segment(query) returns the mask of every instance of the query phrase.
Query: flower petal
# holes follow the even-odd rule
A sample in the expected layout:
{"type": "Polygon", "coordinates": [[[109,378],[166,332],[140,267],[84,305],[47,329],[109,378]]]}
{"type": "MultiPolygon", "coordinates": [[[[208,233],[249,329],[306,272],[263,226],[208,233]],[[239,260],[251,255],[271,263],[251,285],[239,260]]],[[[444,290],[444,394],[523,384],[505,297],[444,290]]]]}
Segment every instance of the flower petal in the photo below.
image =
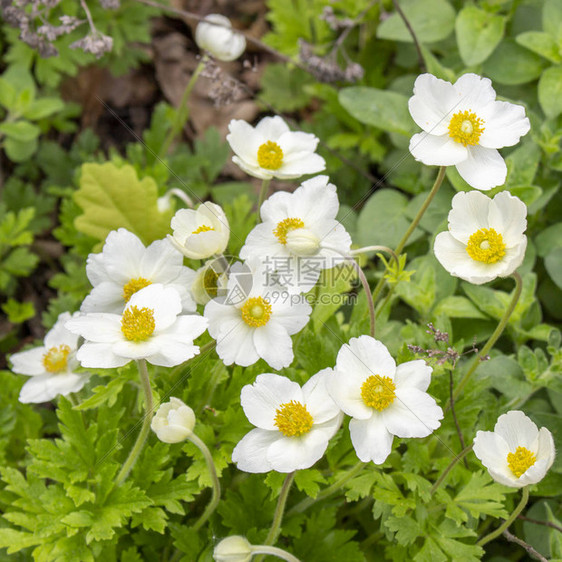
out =
{"type": "Polygon", "coordinates": [[[409,150],[415,159],[427,165],[437,165],[441,166],[456,165],[465,160],[468,153],[467,148],[461,144],[456,142],[447,135],[437,136],[424,132],[412,136],[409,146],[409,150]]]}
{"type": "Polygon", "coordinates": [[[291,339],[283,325],[272,318],[266,325],[256,328],[253,332],[253,341],[258,354],[262,358],[274,369],[279,370],[288,366],[292,363],[294,356],[291,339]]]}
{"type": "Polygon", "coordinates": [[[257,160],[257,153],[260,145],[267,140],[260,134],[256,134],[255,130],[250,124],[243,120],[238,120],[234,119],[230,121],[228,128],[230,133],[226,138],[235,154],[242,160],[252,166],[259,167],[257,160]]]}
{"type": "Polygon", "coordinates": [[[76,356],[77,359],[83,367],[100,368],[111,368],[124,366],[132,360],[130,358],[118,356],[112,352],[113,346],[114,345],[106,343],[94,343],[86,342],[78,349],[76,356]]]}
{"type": "Polygon", "coordinates": [[[468,158],[462,162],[456,163],[457,170],[461,176],[468,184],[477,189],[485,191],[504,184],[506,179],[507,169],[505,162],[497,150],[476,145],[468,147],[468,158]]]}
{"type": "Polygon", "coordinates": [[[275,471],[286,473],[309,468],[322,457],[327,447],[329,441],[325,433],[321,431],[317,431],[313,428],[310,432],[300,437],[286,437],[281,434],[279,439],[271,444],[267,451],[267,459],[275,471]]]}
{"type": "Polygon", "coordinates": [[[487,196],[477,191],[470,191],[457,193],[453,198],[452,203],[452,208],[448,216],[448,223],[450,234],[458,241],[466,245],[471,235],[481,229],[490,227],[489,220],[489,213],[492,200],[487,196]]]}
{"type": "Polygon", "coordinates": [[[14,354],[10,357],[13,372],[24,375],[31,376],[38,376],[46,374],[46,370],[43,364],[43,358],[47,351],[46,347],[42,346],[14,354]]]}
{"type": "Polygon", "coordinates": [[[431,381],[432,368],[422,360],[415,360],[400,364],[397,366],[394,380],[395,385],[399,388],[416,388],[421,391],[426,391],[431,381]]]}
{"type": "Polygon", "coordinates": [[[254,429],[247,434],[243,438],[235,447],[232,454],[232,461],[237,464],[238,469],[246,472],[255,473],[264,473],[273,470],[266,456],[266,451],[273,443],[279,439],[280,433],[277,431],[269,431],[261,429],[254,429]]]}
{"type": "Polygon", "coordinates": [[[485,128],[479,140],[479,144],[484,147],[491,148],[500,148],[517,144],[522,136],[526,135],[530,129],[530,122],[525,113],[525,109],[523,106],[502,101],[496,101],[486,106],[480,111],[479,116],[483,118],[485,122],[485,128]]]}
{"type": "Polygon", "coordinates": [[[35,377],[28,379],[21,389],[19,397],[19,401],[23,403],[40,403],[49,401],[60,395],[66,395],[72,392],[76,392],[80,390],[88,380],[88,375],[71,373],[62,373],[53,375],[49,374],[35,377]]]}
{"type": "Polygon", "coordinates": [[[333,375],[332,369],[328,368],[320,371],[311,377],[305,384],[302,389],[307,408],[312,416],[315,424],[321,424],[335,418],[340,415],[341,411],[339,407],[332,398],[328,391],[327,383],[333,375]]]}
{"type": "Polygon", "coordinates": [[[460,77],[453,86],[457,97],[457,104],[453,112],[459,111],[470,110],[480,116],[481,109],[496,99],[496,93],[489,78],[482,77],[472,73],[467,73],[460,77]]]}
{"type": "Polygon", "coordinates": [[[522,243],[527,225],[527,206],[517,197],[511,195],[508,191],[504,191],[497,194],[490,203],[488,219],[489,225],[502,235],[503,240],[507,247],[512,247],[522,243]]]}
{"type": "Polygon", "coordinates": [[[381,415],[375,413],[369,420],[362,420],[352,419],[349,424],[350,435],[354,448],[359,459],[364,462],[372,461],[376,464],[383,464],[392,450],[393,435],[387,430],[381,415]]]}
{"type": "Polygon", "coordinates": [[[265,117],[256,125],[255,130],[261,134],[266,140],[277,141],[284,134],[290,131],[289,127],[283,119],[279,116],[275,116],[271,117],[265,117]]]}
{"type": "Polygon", "coordinates": [[[505,439],[511,452],[515,452],[518,446],[522,446],[530,450],[538,436],[538,429],[535,423],[521,411],[514,410],[500,416],[495,424],[494,431],[496,433],[505,439]]]}

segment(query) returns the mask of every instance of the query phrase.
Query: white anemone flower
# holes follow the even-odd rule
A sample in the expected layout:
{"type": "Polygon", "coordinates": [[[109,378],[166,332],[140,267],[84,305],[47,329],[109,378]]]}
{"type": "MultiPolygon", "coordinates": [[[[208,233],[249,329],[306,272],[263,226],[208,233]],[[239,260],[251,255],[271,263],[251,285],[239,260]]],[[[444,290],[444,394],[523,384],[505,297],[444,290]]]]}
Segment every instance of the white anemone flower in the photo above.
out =
{"type": "Polygon", "coordinates": [[[266,180],[273,178],[283,179],[294,179],[306,174],[312,174],[317,173],[325,169],[325,160],[315,152],[319,139],[313,134],[301,132],[292,132],[284,120],[278,116],[264,118],[254,127],[242,120],[232,120],[229,125],[230,134],[226,138],[235,154],[233,161],[243,170],[251,176],[266,180]]]}
{"type": "Polygon", "coordinates": [[[173,235],[168,237],[173,246],[185,256],[192,259],[206,259],[214,255],[223,253],[227,246],[230,235],[230,229],[228,219],[220,206],[210,202],[205,202],[196,209],[182,209],[176,212],[171,221],[173,235]]]}
{"type": "Polygon", "coordinates": [[[478,431],[474,440],[473,449],[475,454],[486,468],[494,480],[504,485],[518,488],[536,483],[543,479],[546,473],[553,463],[555,456],[555,451],[552,433],[546,428],[538,429],[534,422],[527,417],[523,412],[515,410],[502,415],[498,418],[493,431],[478,431]]]}
{"type": "Polygon", "coordinates": [[[71,317],[70,313],[66,312],[60,315],[52,329],[45,336],[43,346],[14,354],[11,357],[13,372],[31,377],[23,386],[20,392],[19,401],[23,403],[40,403],[49,401],[60,395],[66,395],[80,390],[88,380],[89,374],[73,372],[79,365],[75,357],[77,346],[78,336],[70,332],[65,328],[65,324],[71,317]]]}
{"type": "Polygon", "coordinates": [[[376,464],[382,464],[390,454],[394,436],[402,438],[421,438],[429,435],[440,426],[440,421],[443,417],[443,411],[426,391],[430,383],[432,369],[421,360],[410,361],[397,366],[387,349],[382,343],[369,336],[362,336],[350,340],[349,344],[344,344],[338,354],[335,368],[328,382],[328,389],[333,399],[344,412],[352,417],[349,426],[352,443],[360,460],[364,462],[372,461],[376,464]]]}
{"type": "Polygon", "coordinates": [[[172,396],[169,402],[161,404],[151,422],[151,428],[160,440],[166,443],[177,443],[183,441],[192,435],[196,420],[194,411],[181,400],[172,396]]]}
{"type": "Polygon", "coordinates": [[[351,238],[341,223],[336,220],[339,204],[335,185],[328,183],[329,177],[321,175],[304,182],[293,193],[277,192],[264,202],[260,210],[262,222],[250,232],[240,253],[242,260],[255,256],[261,258],[271,272],[276,272],[280,283],[292,294],[307,292],[315,285],[323,269],[329,269],[343,262],[350,252],[351,238]]]}
{"type": "Polygon", "coordinates": [[[246,47],[246,41],[244,36],[240,33],[232,29],[232,24],[228,18],[220,14],[209,14],[197,26],[195,34],[195,40],[199,48],[210,53],[215,58],[222,61],[231,61],[236,59],[243,54],[246,47]]]}
{"type": "Polygon", "coordinates": [[[324,369],[309,379],[302,388],[296,383],[285,377],[273,374],[260,374],[254,384],[243,387],[241,394],[241,404],[248,419],[256,428],[250,431],[236,446],[232,455],[232,459],[240,470],[253,473],[261,473],[273,470],[286,473],[310,467],[322,457],[330,440],[341,425],[343,414],[327,392],[326,379],[330,374],[330,369],[324,369]]]}
{"type": "Polygon", "coordinates": [[[410,151],[415,159],[427,165],[449,166],[454,164],[462,178],[473,187],[482,190],[487,190],[505,183],[507,171],[506,164],[497,149],[515,145],[531,128],[523,106],[496,100],[496,94],[489,79],[470,73],[461,76],[453,85],[430,74],[421,74],[415,81],[414,94],[409,101],[409,110],[414,120],[424,131],[413,136],[410,142],[410,151]]]}
{"type": "Polygon", "coordinates": [[[83,367],[111,368],[123,366],[132,360],[145,359],[151,364],[172,367],[182,363],[198,354],[200,347],[193,345],[193,340],[204,332],[207,326],[207,320],[197,314],[181,315],[182,310],[180,296],[174,288],[158,284],[152,284],[133,294],[124,310],[122,315],[106,313],[88,313],[70,320],[65,324],[68,330],[81,336],[86,340],[79,349],[76,357],[83,367]]]}
{"type": "Polygon", "coordinates": [[[251,273],[251,289],[241,287],[238,276],[231,273],[228,283],[228,295],[223,303],[213,298],[205,307],[204,315],[209,321],[209,334],[217,341],[216,350],[225,365],[236,364],[242,366],[252,365],[262,358],[274,369],[278,370],[289,366],[294,358],[291,335],[300,331],[308,322],[312,309],[305,299],[289,295],[285,289],[271,280],[265,268],[259,259],[255,258],[245,263],[251,273]]]}
{"type": "Polygon", "coordinates": [[[523,234],[527,225],[526,218],[527,208],[521,200],[506,191],[498,193],[492,200],[481,192],[472,192],[461,192],[455,195],[452,201],[452,209],[448,216],[449,230],[438,234],[434,244],[434,252],[437,259],[450,274],[474,284],[483,284],[496,278],[509,276],[520,266],[524,258],[528,238],[523,234]]]}
{"type": "Polygon", "coordinates": [[[135,292],[154,283],[164,284],[177,290],[181,297],[183,313],[195,311],[196,305],[188,289],[195,278],[195,272],[183,265],[183,259],[167,240],[158,240],[146,247],[136,235],[123,228],[109,233],[101,253],[88,255],[86,273],[93,287],[92,291],[84,300],[81,306],[81,312],[104,312],[120,314],[135,292]]]}

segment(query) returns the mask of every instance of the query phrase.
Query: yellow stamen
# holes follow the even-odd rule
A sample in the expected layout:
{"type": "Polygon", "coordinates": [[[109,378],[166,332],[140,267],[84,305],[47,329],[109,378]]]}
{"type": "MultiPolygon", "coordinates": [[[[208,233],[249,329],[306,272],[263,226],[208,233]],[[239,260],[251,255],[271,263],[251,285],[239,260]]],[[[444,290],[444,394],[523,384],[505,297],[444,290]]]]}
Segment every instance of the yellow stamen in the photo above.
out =
{"type": "Polygon", "coordinates": [[[145,341],[151,336],[155,329],[154,310],[146,307],[140,308],[132,306],[124,311],[121,323],[121,330],[127,340],[136,342],[145,341]]]}
{"type": "Polygon", "coordinates": [[[288,232],[301,228],[304,228],[305,224],[300,218],[287,218],[279,222],[273,232],[281,244],[285,245],[287,242],[287,236],[288,232]]]}
{"type": "Polygon", "coordinates": [[[50,373],[58,373],[66,369],[68,360],[68,356],[72,349],[66,344],[61,345],[52,347],[43,355],[42,362],[46,370],[50,373]]]}
{"type": "Polygon", "coordinates": [[[123,298],[127,303],[134,294],[143,288],[152,284],[152,282],[142,277],[131,279],[123,288],[123,298]]]}
{"type": "Polygon", "coordinates": [[[518,478],[522,476],[529,468],[535,464],[536,460],[536,455],[524,447],[519,446],[514,453],[510,452],[507,456],[507,463],[512,473],[518,478]]]}
{"type": "Polygon", "coordinates": [[[464,146],[477,144],[481,135],[485,130],[483,126],[484,120],[476,116],[476,114],[469,110],[465,111],[460,111],[454,114],[451,119],[448,128],[450,137],[456,142],[463,144],[464,146]]]}
{"type": "Polygon", "coordinates": [[[497,263],[506,255],[505,246],[502,235],[498,233],[492,228],[488,229],[484,228],[477,231],[470,236],[466,247],[466,251],[473,260],[489,264],[497,263]]]}
{"type": "Polygon", "coordinates": [[[206,225],[202,225],[192,232],[192,234],[198,234],[204,232],[212,231],[216,230],[212,227],[206,225]]]}
{"type": "Polygon", "coordinates": [[[366,405],[379,411],[382,411],[392,404],[395,398],[395,391],[396,387],[391,378],[385,376],[375,375],[371,375],[366,379],[361,388],[361,397],[366,405]]]}
{"type": "Polygon", "coordinates": [[[252,327],[260,327],[266,325],[271,316],[272,309],[270,303],[262,297],[255,297],[247,299],[241,310],[242,318],[246,324],[252,327]]]}
{"type": "Polygon", "coordinates": [[[289,437],[300,436],[309,432],[313,425],[313,419],[306,406],[295,400],[291,400],[290,402],[283,404],[276,410],[276,414],[274,424],[284,435],[289,437]]]}
{"type": "Polygon", "coordinates": [[[260,167],[271,170],[277,170],[282,166],[283,160],[283,152],[280,146],[276,143],[272,141],[267,141],[258,148],[257,157],[258,163],[260,167]]]}

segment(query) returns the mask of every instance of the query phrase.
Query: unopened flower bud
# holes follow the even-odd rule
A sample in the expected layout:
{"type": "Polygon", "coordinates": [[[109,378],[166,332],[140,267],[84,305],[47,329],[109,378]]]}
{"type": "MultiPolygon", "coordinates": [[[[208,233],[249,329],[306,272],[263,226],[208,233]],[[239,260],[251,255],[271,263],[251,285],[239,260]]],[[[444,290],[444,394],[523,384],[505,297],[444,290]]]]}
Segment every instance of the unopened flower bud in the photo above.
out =
{"type": "Polygon", "coordinates": [[[225,272],[218,271],[216,265],[218,260],[210,260],[202,267],[197,270],[195,278],[191,286],[191,293],[194,299],[197,304],[205,305],[212,299],[224,293],[227,287],[228,278],[225,272]]]}
{"type": "Polygon", "coordinates": [[[251,545],[244,536],[231,536],[220,541],[213,551],[213,557],[216,562],[250,562],[252,555],[251,545]]]}
{"type": "Polygon", "coordinates": [[[316,254],[320,246],[320,240],[311,230],[304,228],[298,228],[287,233],[286,238],[286,248],[293,254],[299,256],[311,256],[316,254]]]}
{"type": "Polygon", "coordinates": [[[177,443],[185,440],[193,433],[193,429],[196,421],[195,415],[192,409],[177,398],[171,397],[170,401],[161,405],[152,420],[151,427],[161,441],[168,443],[177,443]]]}
{"type": "Polygon", "coordinates": [[[195,40],[200,49],[207,51],[215,58],[224,61],[231,61],[236,59],[244,52],[246,45],[245,37],[232,29],[232,24],[228,18],[219,14],[210,14],[203,19],[205,20],[197,25],[195,36],[195,40]]]}

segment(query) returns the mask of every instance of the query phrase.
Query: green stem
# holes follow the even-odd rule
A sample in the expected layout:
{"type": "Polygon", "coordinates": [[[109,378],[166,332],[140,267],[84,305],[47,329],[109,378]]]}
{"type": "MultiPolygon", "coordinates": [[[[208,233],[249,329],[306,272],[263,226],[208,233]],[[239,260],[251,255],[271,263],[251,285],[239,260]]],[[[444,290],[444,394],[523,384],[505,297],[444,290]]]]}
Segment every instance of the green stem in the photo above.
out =
{"type": "Polygon", "coordinates": [[[136,462],[143,448],[149,433],[153,409],[153,402],[152,391],[146,361],[145,359],[139,359],[137,362],[142,387],[144,392],[145,400],[145,412],[142,427],[136,441],[120,471],[116,479],[116,485],[119,486],[125,481],[136,462]]]}
{"type": "Polygon", "coordinates": [[[328,497],[339,490],[346,483],[359,473],[367,463],[359,462],[354,467],[347,471],[345,475],[323,491],[314,498],[308,497],[297,504],[288,512],[289,514],[300,513],[304,511],[312,505],[328,497]]]}
{"type": "MultiPolygon", "coordinates": [[[[470,368],[463,377],[459,383],[453,395],[453,400],[456,401],[472,375],[480,363],[481,358],[487,355],[501,335],[506,327],[511,316],[517,304],[521,294],[522,288],[522,280],[520,275],[516,271],[511,275],[514,277],[516,284],[511,302],[510,303],[498,325],[486,344],[474,359],[470,368]]],[[[449,408],[450,401],[446,406],[445,411],[449,408]]]]}
{"type": "MultiPolygon", "coordinates": [[[[273,521],[270,529],[265,541],[264,546],[271,546],[276,542],[281,530],[281,525],[284,513],[286,503],[291,486],[296,472],[292,472],[287,475],[282,486],[275,511],[273,521]]],[[[259,556],[255,562],[259,562],[263,560],[263,556],[259,556]]]]}
{"type": "MultiPolygon", "coordinates": [[[[396,255],[401,254],[404,247],[425,213],[427,209],[437,193],[442,183],[445,176],[446,168],[445,166],[440,166],[438,174],[429,194],[410,225],[408,229],[402,238],[394,251],[396,255]]],[[[375,288],[373,295],[373,300],[376,301],[385,283],[384,275],[375,288]]]]}
{"type": "Polygon", "coordinates": [[[259,223],[261,219],[260,216],[260,210],[268,192],[269,186],[271,179],[263,179],[262,184],[259,195],[257,207],[258,223],[259,223]]]}
{"type": "Polygon", "coordinates": [[[483,546],[497,537],[502,534],[504,530],[508,528],[518,516],[527,504],[529,497],[529,491],[528,486],[524,486],[522,490],[522,497],[519,503],[508,519],[497,529],[484,537],[479,541],[477,543],[478,546],[483,546]]]}
{"type": "Polygon", "coordinates": [[[179,105],[176,112],[176,116],[171,128],[160,150],[159,156],[164,158],[174,140],[183,129],[189,117],[189,111],[187,103],[190,95],[196,83],[199,76],[205,67],[208,57],[204,54],[199,63],[188,82],[188,83],[184,91],[179,105]]]}
{"type": "Polygon", "coordinates": [[[375,326],[376,318],[374,304],[369,284],[362,269],[354,259],[350,259],[356,271],[361,282],[367,298],[370,318],[370,336],[375,339],[376,324],[375,326]]]}
{"type": "Polygon", "coordinates": [[[392,285],[389,289],[388,293],[387,294],[381,304],[377,307],[376,316],[377,318],[379,315],[388,303],[392,297],[395,289],[395,285],[392,285]]]}
{"type": "Polygon", "coordinates": [[[399,262],[398,255],[390,248],[386,246],[376,245],[372,245],[356,249],[351,250],[351,255],[354,256],[362,253],[373,252],[371,251],[380,252],[384,252],[389,254],[398,266],[399,262]]]}
{"type": "Polygon", "coordinates": [[[200,529],[210,517],[217,507],[220,500],[221,492],[220,483],[216,472],[215,465],[210,452],[208,448],[202,440],[198,438],[194,433],[187,439],[199,448],[205,459],[212,481],[213,488],[211,500],[204,512],[192,528],[196,531],[200,529]]]}
{"type": "Polygon", "coordinates": [[[253,554],[269,554],[290,562],[300,562],[296,557],[289,553],[279,548],[273,546],[263,545],[252,545],[251,550],[253,554]]]}
{"type": "Polygon", "coordinates": [[[454,466],[461,460],[466,456],[466,454],[472,450],[473,445],[471,444],[463,449],[450,463],[435,483],[431,489],[430,493],[432,496],[445,479],[454,466]]]}

